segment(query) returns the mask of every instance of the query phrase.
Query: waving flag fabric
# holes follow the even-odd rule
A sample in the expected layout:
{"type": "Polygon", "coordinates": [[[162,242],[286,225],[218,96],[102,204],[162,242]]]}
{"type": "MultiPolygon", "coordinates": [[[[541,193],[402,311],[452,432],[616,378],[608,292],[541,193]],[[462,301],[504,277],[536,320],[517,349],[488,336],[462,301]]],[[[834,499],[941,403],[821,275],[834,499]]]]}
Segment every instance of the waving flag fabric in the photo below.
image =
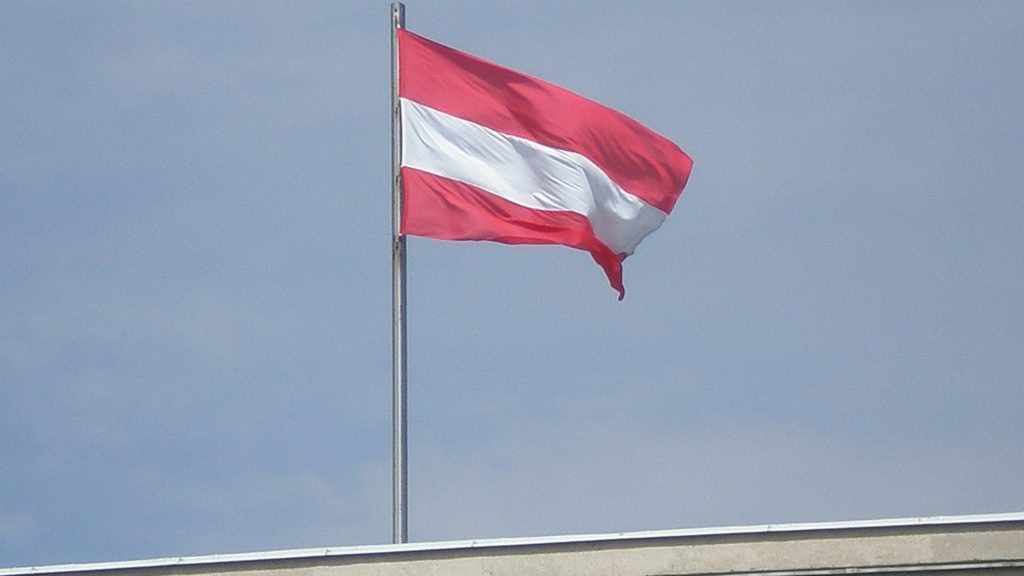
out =
{"type": "Polygon", "coordinates": [[[404,192],[400,233],[449,240],[486,240],[512,244],[560,244],[588,251],[602,268],[621,299],[624,294],[621,263],[646,235],[658,228],[672,210],[690,174],[692,160],[674,144],[622,114],[559,87],[431,41],[404,30],[399,30],[399,89],[402,135],[401,177],[404,192]]]}

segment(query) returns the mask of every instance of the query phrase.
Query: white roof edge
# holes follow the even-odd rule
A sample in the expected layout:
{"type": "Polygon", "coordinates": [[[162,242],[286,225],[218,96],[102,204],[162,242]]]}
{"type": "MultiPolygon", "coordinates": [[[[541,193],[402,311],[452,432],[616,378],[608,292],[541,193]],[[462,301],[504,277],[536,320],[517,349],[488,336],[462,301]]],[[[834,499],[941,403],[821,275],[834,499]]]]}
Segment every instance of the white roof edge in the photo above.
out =
{"type": "Polygon", "coordinates": [[[292,560],[408,552],[443,551],[484,548],[515,547],[535,545],[586,543],[707,536],[744,535],[796,532],[977,524],[1024,521],[1024,512],[988,514],[807,523],[772,524],[742,526],[659,530],[613,533],[487,539],[313,548],[258,552],[158,558],[141,560],[7,568],[0,568],[0,576],[18,576],[36,574],[53,574],[132,569],[283,560],[292,560]]]}

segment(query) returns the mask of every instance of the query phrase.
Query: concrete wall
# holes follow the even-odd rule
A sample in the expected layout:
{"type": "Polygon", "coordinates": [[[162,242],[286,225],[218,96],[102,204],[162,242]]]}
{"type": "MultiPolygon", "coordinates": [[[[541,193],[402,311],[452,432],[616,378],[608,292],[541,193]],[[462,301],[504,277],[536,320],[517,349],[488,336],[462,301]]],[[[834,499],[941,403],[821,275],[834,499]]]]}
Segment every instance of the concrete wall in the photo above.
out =
{"type": "Polygon", "coordinates": [[[18,569],[0,569],[0,576],[67,574],[102,576],[200,575],[205,576],[368,576],[386,575],[459,576],[465,575],[568,576],[624,576],[758,574],[762,576],[846,574],[988,575],[1024,574],[1024,514],[901,520],[650,532],[613,535],[491,540],[322,549],[18,569]]]}

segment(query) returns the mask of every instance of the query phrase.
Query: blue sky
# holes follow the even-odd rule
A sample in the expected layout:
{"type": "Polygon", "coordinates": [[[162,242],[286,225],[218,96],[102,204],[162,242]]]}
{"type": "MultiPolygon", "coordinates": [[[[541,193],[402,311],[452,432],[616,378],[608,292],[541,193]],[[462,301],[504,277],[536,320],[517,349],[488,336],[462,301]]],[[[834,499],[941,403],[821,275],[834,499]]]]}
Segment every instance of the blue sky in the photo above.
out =
{"type": "MultiPolygon", "coordinates": [[[[431,540],[1024,511],[1024,295],[1024,105],[1024,5],[1013,2],[768,3],[724,2],[490,4],[452,1],[408,3],[408,27],[417,33],[549,80],[615,107],[679,143],[697,162],[689,186],[671,218],[625,264],[626,301],[619,302],[589,255],[570,249],[409,240],[410,538],[431,540]]],[[[390,254],[389,7],[384,2],[0,2],[0,447],[0,567],[389,542],[390,536],[390,254]]]]}

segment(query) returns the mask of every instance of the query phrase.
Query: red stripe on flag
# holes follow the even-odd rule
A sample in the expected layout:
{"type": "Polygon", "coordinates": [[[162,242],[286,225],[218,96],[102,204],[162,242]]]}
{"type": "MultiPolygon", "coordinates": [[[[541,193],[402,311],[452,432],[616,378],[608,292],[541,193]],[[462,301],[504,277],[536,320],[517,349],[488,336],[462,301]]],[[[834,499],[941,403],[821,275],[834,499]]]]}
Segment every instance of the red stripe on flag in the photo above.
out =
{"type": "Polygon", "coordinates": [[[685,185],[692,167],[692,160],[673,143],[624,115],[618,112],[557,86],[431,41],[404,30],[399,30],[400,58],[400,96],[452,115],[498,131],[549,146],[582,154],[598,166],[623,189],[666,213],[670,213],[685,185]]]}
{"type": "Polygon", "coordinates": [[[404,166],[401,170],[403,186],[403,199],[401,233],[445,240],[486,240],[509,244],[547,244],[564,245],[588,251],[605,272],[612,287],[619,292],[619,300],[624,296],[621,259],[595,237],[589,221],[583,216],[574,212],[533,210],[508,201],[474,186],[404,166]]]}

